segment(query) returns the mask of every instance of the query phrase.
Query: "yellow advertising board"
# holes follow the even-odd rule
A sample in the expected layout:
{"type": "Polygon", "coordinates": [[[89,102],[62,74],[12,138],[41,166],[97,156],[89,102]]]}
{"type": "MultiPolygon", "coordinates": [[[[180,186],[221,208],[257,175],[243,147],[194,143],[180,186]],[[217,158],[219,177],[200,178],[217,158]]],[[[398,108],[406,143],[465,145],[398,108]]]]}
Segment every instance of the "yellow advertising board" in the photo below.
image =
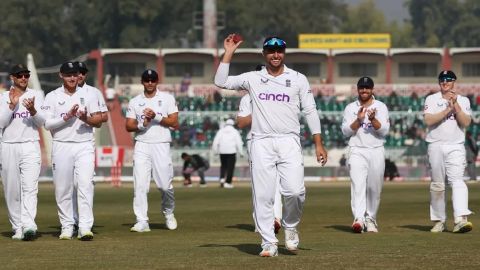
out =
{"type": "Polygon", "coordinates": [[[380,34],[299,34],[299,48],[307,49],[312,48],[331,49],[354,48],[390,48],[391,44],[391,39],[390,34],[386,33],[380,34]]]}

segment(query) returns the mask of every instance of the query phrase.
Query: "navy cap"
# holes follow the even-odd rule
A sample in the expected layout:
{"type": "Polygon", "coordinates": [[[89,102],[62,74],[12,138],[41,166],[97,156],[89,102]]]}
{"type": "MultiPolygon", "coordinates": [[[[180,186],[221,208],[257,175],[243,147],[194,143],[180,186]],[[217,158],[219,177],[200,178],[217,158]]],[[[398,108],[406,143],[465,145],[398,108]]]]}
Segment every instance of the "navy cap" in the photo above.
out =
{"type": "Polygon", "coordinates": [[[148,69],[143,72],[141,77],[142,81],[146,81],[150,80],[154,81],[158,81],[158,74],[155,70],[149,69],[148,69]]]}
{"type": "Polygon", "coordinates": [[[265,39],[263,43],[263,49],[271,49],[278,48],[285,49],[286,47],[286,42],[282,39],[278,37],[269,37],[265,39]]]}
{"type": "Polygon", "coordinates": [[[85,73],[87,73],[89,71],[85,63],[83,62],[82,62],[77,61],[73,63],[76,64],[78,68],[79,71],[85,73]]]}
{"type": "Polygon", "coordinates": [[[9,74],[12,75],[22,73],[30,73],[30,72],[26,66],[22,64],[18,64],[11,67],[9,74]]]}
{"type": "Polygon", "coordinates": [[[60,68],[60,73],[67,74],[78,73],[79,71],[78,65],[77,65],[73,62],[66,62],[62,64],[60,68]]]}
{"type": "Polygon", "coordinates": [[[374,83],[372,79],[370,77],[364,76],[359,79],[357,83],[357,88],[364,88],[373,89],[374,87],[374,83]]]}
{"type": "Polygon", "coordinates": [[[444,70],[443,72],[442,70],[438,76],[439,83],[440,82],[447,82],[456,81],[457,78],[454,72],[450,70],[444,70]]]}

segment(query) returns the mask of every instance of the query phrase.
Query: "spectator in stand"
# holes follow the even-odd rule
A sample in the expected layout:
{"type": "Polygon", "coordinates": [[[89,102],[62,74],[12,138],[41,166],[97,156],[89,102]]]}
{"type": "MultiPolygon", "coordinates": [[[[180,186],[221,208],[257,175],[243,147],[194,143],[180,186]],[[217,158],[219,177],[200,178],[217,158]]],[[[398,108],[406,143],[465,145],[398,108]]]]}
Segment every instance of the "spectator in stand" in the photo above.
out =
{"type": "Polygon", "coordinates": [[[186,153],[181,153],[181,157],[184,161],[183,170],[182,170],[184,178],[184,186],[188,187],[192,187],[191,174],[197,170],[198,175],[200,178],[200,187],[207,187],[205,179],[204,172],[209,169],[209,161],[197,154],[190,155],[186,153]]]}
{"type": "Polygon", "coordinates": [[[191,75],[188,73],[186,73],[182,79],[180,85],[180,91],[181,93],[185,93],[187,92],[189,87],[191,83],[191,75]]]}

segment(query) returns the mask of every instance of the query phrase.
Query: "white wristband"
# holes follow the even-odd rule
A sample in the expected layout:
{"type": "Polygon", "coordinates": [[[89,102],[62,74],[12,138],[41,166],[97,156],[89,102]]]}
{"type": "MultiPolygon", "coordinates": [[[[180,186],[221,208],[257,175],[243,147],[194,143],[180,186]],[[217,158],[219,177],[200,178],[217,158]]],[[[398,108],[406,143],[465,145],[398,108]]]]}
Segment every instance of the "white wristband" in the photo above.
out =
{"type": "Polygon", "coordinates": [[[138,123],[137,127],[139,131],[142,131],[146,129],[146,128],[143,124],[143,122],[138,122],[138,123]]]}
{"type": "Polygon", "coordinates": [[[163,118],[162,114],[158,113],[157,113],[154,119],[156,121],[159,123],[161,122],[163,118]]]}

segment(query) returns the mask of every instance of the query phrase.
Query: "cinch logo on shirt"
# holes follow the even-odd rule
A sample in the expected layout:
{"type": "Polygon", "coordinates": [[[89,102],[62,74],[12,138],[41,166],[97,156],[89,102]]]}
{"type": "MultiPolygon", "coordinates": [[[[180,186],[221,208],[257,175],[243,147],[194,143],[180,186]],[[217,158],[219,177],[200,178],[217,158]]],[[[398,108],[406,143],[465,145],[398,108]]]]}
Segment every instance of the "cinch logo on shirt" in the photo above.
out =
{"type": "Polygon", "coordinates": [[[260,100],[275,101],[288,102],[290,101],[290,97],[286,94],[282,93],[278,94],[274,94],[260,93],[259,96],[258,96],[260,100]]]}
{"type": "Polygon", "coordinates": [[[366,129],[370,129],[374,126],[370,123],[366,123],[362,122],[361,127],[361,128],[366,129]]]}
{"type": "Polygon", "coordinates": [[[15,113],[12,115],[12,119],[19,118],[29,118],[30,116],[30,115],[29,111],[25,111],[20,113],[15,113]]]}

